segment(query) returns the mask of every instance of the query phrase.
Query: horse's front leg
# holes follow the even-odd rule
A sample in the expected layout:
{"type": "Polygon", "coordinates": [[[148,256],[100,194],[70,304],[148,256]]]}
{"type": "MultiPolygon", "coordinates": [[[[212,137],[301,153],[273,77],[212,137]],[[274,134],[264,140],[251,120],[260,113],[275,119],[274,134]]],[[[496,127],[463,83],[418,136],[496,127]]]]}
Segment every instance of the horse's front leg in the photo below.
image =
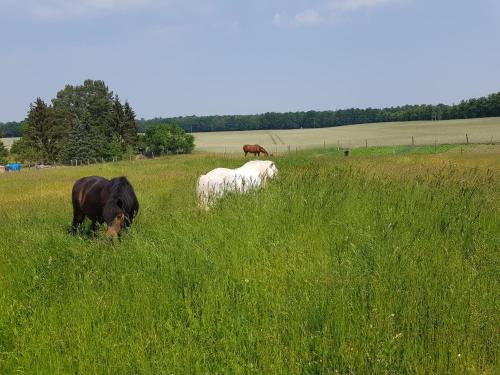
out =
{"type": "Polygon", "coordinates": [[[81,213],[74,213],[71,230],[71,233],[72,235],[76,235],[78,230],[78,228],[82,223],[84,221],[85,215],[84,215],[81,213]]]}
{"type": "Polygon", "coordinates": [[[94,236],[96,236],[97,235],[98,225],[96,221],[94,221],[96,220],[92,221],[92,224],[91,229],[94,236]]]}

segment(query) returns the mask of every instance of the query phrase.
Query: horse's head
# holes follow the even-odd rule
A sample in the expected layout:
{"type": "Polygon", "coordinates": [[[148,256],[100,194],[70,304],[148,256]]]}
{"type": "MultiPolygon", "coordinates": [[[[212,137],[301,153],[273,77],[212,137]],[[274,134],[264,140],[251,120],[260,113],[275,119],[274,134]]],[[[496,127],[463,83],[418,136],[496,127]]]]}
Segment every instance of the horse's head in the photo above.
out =
{"type": "Polygon", "coordinates": [[[276,164],[273,162],[272,162],[267,169],[267,176],[271,178],[277,175],[278,171],[276,164]]]}
{"type": "Polygon", "coordinates": [[[118,199],[113,204],[107,204],[104,208],[103,217],[107,225],[107,229],[106,234],[109,237],[115,237],[119,236],[125,225],[127,219],[127,215],[124,209],[122,200],[118,199]]]}

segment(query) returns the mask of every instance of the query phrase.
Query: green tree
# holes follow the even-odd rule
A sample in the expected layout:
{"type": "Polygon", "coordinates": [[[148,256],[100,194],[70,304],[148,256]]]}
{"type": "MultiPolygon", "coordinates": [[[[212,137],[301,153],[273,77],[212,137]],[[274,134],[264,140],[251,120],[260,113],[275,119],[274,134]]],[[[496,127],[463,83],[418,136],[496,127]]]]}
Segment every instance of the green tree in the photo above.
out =
{"type": "Polygon", "coordinates": [[[124,126],[124,111],[123,106],[120,101],[118,96],[115,96],[112,103],[110,112],[108,117],[108,121],[109,125],[107,133],[107,137],[112,138],[114,134],[117,137],[123,149],[125,142],[123,138],[124,126]]]}
{"type": "Polygon", "coordinates": [[[122,135],[126,148],[132,147],[135,151],[138,147],[138,143],[139,139],[138,134],[138,128],[137,123],[135,117],[135,113],[132,108],[126,100],[123,109],[124,107],[123,131],[122,135]]]}
{"type": "Polygon", "coordinates": [[[33,149],[34,154],[44,161],[53,160],[57,158],[58,148],[58,142],[60,135],[54,125],[54,119],[52,113],[52,108],[48,106],[40,97],[32,104],[31,103],[27,118],[23,125],[25,129],[24,134],[24,138],[27,145],[33,149]]]}

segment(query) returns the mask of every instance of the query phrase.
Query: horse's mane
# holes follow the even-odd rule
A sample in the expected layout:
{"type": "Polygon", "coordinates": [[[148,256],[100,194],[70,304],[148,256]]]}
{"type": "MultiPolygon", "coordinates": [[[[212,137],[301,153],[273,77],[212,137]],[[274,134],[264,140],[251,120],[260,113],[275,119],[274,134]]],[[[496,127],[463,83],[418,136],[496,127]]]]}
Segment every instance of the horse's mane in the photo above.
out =
{"type": "Polygon", "coordinates": [[[109,199],[113,202],[121,201],[123,205],[123,209],[130,214],[134,203],[134,195],[133,189],[130,183],[125,176],[120,176],[122,177],[117,177],[110,180],[110,195],[109,199]]]}

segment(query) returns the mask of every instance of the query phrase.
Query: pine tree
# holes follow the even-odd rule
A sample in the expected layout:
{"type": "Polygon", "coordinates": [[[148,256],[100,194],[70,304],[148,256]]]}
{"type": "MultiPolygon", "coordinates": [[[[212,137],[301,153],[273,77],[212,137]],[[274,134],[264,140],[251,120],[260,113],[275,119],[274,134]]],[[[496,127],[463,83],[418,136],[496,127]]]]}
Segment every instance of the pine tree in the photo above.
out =
{"type": "Polygon", "coordinates": [[[109,135],[117,135],[121,142],[123,142],[121,139],[123,134],[124,114],[124,110],[118,96],[115,96],[111,106],[111,110],[109,116],[109,121],[108,121],[110,133],[109,135]]]}
{"type": "Polygon", "coordinates": [[[51,113],[51,109],[41,98],[37,98],[34,104],[30,104],[30,109],[25,124],[25,138],[27,143],[42,160],[46,161],[55,157],[57,136],[53,130],[53,119],[51,113]]]}
{"type": "Polygon", "coordinates": [[[99,145],[99,135],[95,128],[91,126],[89,121],[90,115],[85,112],[81,119],[78,120],[69,135],[68,150],[68,155],[71,160],[75,159],[81,161],[85,162],[101,156],[98,149],[99,145]]]}
{"type": "Polygon", "coordinates": [[[135,113],[127,101],[125,101],[124,108],[124,117],[123,134],[123,138],[127,147],[131,147],[134,150],[136,150],[138,146],[138,139],[139,141],[138,132],[138,128],[137,123],[135,117],[135,113]]]}

